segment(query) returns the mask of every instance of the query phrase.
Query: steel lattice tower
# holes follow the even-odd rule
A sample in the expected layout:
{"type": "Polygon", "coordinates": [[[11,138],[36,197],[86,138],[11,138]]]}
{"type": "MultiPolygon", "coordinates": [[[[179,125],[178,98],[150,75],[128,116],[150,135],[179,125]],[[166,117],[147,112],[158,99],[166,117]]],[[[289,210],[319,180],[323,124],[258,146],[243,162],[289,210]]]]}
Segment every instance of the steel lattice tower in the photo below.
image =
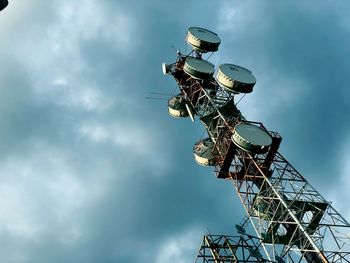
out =
{"type": "Polygon", "coordinates": [[[282,139],[278,133],[266,129],[262,123],[246,120],[236,106],[235,94],[252,92],[256,79],[249,70],[234,64],[220,64],[214,79],[215,66],[203,58],[205,53],[217,51],[221,40],[214,32],[198,27],[189,27],[185,40],[192,48],[191,52],[183,54],[178,50],[176,62],[169,64],[163,64],[163,73],[174,76],[179,88],[179,94],[171,98],[168,103],[170,114],[175,117],[191,117],[193,122],[196,115],[207,130],[208,137],[196,143],[193,150],[196,161],[202,165],[214,167],[214,173],[218,178],[231,181],[246,211],[248,218],[244,224],[236,226],[242,235],[236,237],[208,235],[204,237],[196,261],[211,262],[304,262],[312,263],[341,262],[350,262],[350,225],[306,180],[278,151],[282,139]],[[255,230],[257,238],[246,234],[244,229],[248,224],[255,230]]]}

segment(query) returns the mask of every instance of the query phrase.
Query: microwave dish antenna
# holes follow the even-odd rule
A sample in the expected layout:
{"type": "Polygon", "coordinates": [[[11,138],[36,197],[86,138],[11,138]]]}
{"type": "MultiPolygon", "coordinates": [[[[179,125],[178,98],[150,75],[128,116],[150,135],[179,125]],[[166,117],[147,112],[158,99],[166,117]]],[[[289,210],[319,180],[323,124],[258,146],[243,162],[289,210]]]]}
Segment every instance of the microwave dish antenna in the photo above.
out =
{"type": "Polygon", "coordinates": [[[202,59],[191,57],[190,57],[186,59],[186,60],[183,68],[184,72],[191,76],[192,78],[201,80],[202,79],[210,79],[215,71],[215,68],[213,64],[208,61],[202,59]]]}
{"type": "Polygon", "coordinates": [[[179,95],[174,96],[168,100],[168,110],[170,115],[176,118],[181,118],[188,117],[189,115],[186,106],[186,101],[183,95],[179,94],[179,95]]]}
{"type": "Polygon", "coordinates": [[[197,51],[201,53],[213,52],[217,51],[221,41],[217,34],[209,30],[199,27],[190,27],[187,32],[186,41],[193,49],[193,50],[197,51]]]}
{"type": "Polygon", "coordinates": [[[234,131],[232,136],[232,140],[235,144],[237,146],[245,151],[252,153],[259,154],[266,153],[269,147],[272,143],[272,139],[270,135],[265,131],[259,127],[251,124],[241,123],[235,126],[234,131]]]}
{"type": "Polygon", "coordinates": [[[250,70],[240,66],[232,64],[223,64],[219,66],[217,74],[216,79],[219,85],[224,89],[231,92],[238,93],[251,93],[256,82],[256,79],[250,70]]]}
{"type": "Polygon", "coordinates": [[[162,71],[164,75],[166,75],[170,73],[171,71],[171,65],[164,63],[162,63],[162,71]]]}

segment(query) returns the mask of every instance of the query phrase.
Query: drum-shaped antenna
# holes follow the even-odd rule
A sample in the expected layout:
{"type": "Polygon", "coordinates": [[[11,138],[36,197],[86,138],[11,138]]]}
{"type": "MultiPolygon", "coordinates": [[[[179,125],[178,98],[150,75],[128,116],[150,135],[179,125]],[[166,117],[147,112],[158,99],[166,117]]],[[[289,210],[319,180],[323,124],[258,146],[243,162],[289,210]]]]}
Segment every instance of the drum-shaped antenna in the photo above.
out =
{"type": "Polygon", "coordinates": [[[217,74],[216,79],[219,85],[223,88],[229,91],[236,93],[251,93],[256,82],[256,78],[253,76],[251,71],[243,67],[237,65],[231,64],[223,64],[219,66],[217,74]]]}
{"type": "Polygon", "coordinates": [[[192,57],[190,57],[186,59],[186,60],[183,68],[184,72],[191,76],[192,78],[199,79],[210,79],[215,71],[215,68],[213,64],[205,60],[199,59],[192,57]]]}
{"type": "Polygon", "coordinates": [[[176,118],[182,118],[187,117],[189,116],[188,111],[186,105],[186,101],[182,95],[180,94],[170,98],[170,100],[168,102],[168,110],[170,115],[176,118]]]}
{"type": "Polygon", "coordinates": [[[212,166],[216,164],[215,157],[216,150],[214,148],[214,144],[211,140],[210,138],[206,138],[206,139],[198,141],[194,146],[193,150],[195,161],[199,164],[203,166],[212,166]]]}
{"type": "Polygon", "coordinates": [[[7,7],[8,3],[8,1],[6,0],[0,0],[0,11],[7,7]]]}
{"type": "Polygon", "coordinates": [[[232,140],[235,145],[247,152],[255,154],[260,154],[265,153],[268,149],[272,142],[272,139],[269,134],[262,129],[257,126],[251,124],[241,123],[235,126],[233,135],[232,136],[232,140]]]}
{"type": "Polygon", "coordinates": [[[197,51],[202,53],[211,52],[217,51],[221,41],[217,34],[209,30],[203,28],[197,27],[190,27],[188,30],[186,38],[187,43],[192,46],[193,49],[197,51]]]}

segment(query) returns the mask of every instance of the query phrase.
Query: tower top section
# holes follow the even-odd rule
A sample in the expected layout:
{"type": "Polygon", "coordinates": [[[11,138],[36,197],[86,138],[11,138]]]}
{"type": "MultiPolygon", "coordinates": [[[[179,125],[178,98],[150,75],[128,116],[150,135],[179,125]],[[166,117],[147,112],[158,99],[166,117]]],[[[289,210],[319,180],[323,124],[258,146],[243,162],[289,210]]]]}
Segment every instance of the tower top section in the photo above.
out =
{"type": "Polygon", "coordinates": [[[191,45],[194,50],[202,53],[211,52],[217,51],[221,41],[217,34],[209,30],[199,27],[190,27],[187,32],[186,41],[189,45],[191,45]]]}

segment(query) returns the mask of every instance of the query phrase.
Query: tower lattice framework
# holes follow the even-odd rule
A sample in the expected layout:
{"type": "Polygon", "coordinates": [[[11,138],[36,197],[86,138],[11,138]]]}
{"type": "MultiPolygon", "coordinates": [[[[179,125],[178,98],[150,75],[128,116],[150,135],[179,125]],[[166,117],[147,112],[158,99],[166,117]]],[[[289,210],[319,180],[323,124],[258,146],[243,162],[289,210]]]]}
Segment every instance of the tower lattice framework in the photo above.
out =
{"type": "Polygon", "coordinates": [[[350,225],[321,194],[316,191],[306,180],[278,151],[282,138],[277,132],[269,131],[262,123],[246,120],[236,106],[235,98],[238,93],[251,93],[254,83],[245,77],[252,73],[244,68],[233,64],[220,66],[215,79],[209,62],[204,57],[205,53],[217,51],[220,41],[216,34],[206,29],[193,27],[188,30],[186,40],[194,49],[186,55],[178,51],[176,61],[171,64],[163,64],[163,72],[173,76],[179,86],[179,94],[169,100],[169,113],[176,117],[190,117],[194,121],[195,115],[202,122],[208,134],[208,138],[195,144],[194,149],[196,161],[203,165],[213,166],[217,178],[231,181],[243,205],[248,217],[244,224],[237,226],[241,235],[236,237],[205,235],[195,262],[307,262],[311,263],[350,262],[350,225]],[[246,125],[248,132],[250,128],[258,129],[257,135],[265,132],[271,140],[268,145],[250,142],[239,136],[237,127],[246,125]],[[255,230],[256,237],[246,234],[244,228],[249,226],[255,230]]]}

